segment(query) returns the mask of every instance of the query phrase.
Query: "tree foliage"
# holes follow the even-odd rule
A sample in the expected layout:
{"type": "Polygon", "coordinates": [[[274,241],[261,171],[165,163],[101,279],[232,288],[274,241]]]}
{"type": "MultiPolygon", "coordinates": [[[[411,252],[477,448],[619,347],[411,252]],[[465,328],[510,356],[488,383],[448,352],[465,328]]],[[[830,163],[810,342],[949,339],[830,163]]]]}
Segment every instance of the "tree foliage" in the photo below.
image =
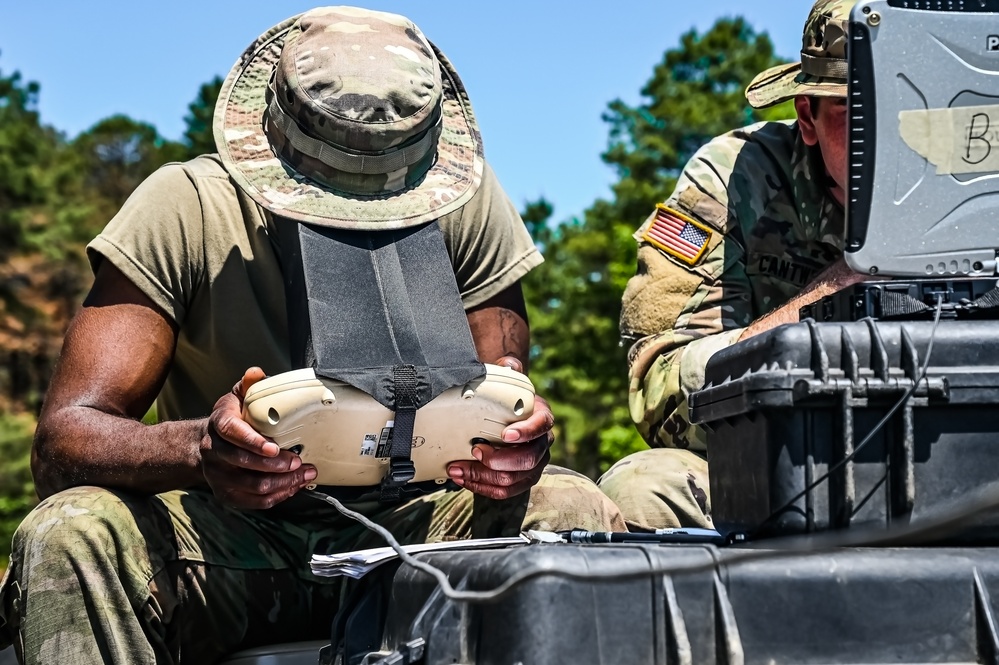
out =
{"type": "Polygon", "coordinates": [[[7,74],[0,70],[0,455],[4,461],[0,466],[0,570],[4,565],[13,529],[36,501],[29,468],[30,445],[35,421],[67,326],[92,280],[84,252],[85,244],[96,235],[142,180],[165,162],[188,159],[198,153],[215,151],[210,122],[221,78],[202,85],[190,108],[183,142],[165,140],[153,126],[119,114],[102,120],[71,140],[41,121],[37,108],[41,86],[23,80],[18,72],[7,74]]]}
{"type": "Polygon", "coordinates": [[[598,200],[579,218],[551,227],[546,222],[552,208],[544,201],[529,205],[524,212],[528,226],[546,255],[546,263],[528,277],[526,289],[529,302],[534,346],[532,372],[540,392],[552,402],[559,428],[558,461],[593,476],[624,455],[645,446],[633,428],[627,410],[626,349],[619,344],[618,324],[621,297],[627,281],[635,272],[636,243],[631,235],[658,203],[669,195],[683,166],[699,147],[718,134],[753,122],[788,117],[794,112],[789,104],[762,112],[750,108],[742,91],[757,73],[780,62],[767,35],[756,33],[742,18],[720,19],[704,35],[692,30],[683,35],[679,47],[667,50],[641,93],[643,101],[634,107],[615,99],[603,117],[609,126],[609,146],[601,158],[617,173],[610,200],[598,200]]]}
{"type": "Polygon", "coordinates": [[[217,76],[211,81],[200,86],[196,99],[188,106],[188,115],[184,118],[187,128],[184,134],[184,138],[190,158],[200,154],[217,152],[213,131],[213,124],[214,110],[223,81],[221,77],[217,76]]]}
{"type": "Polygon", "coordinates": [[[0,455],[4,461],[0,466],[0,571],[4,568],[10,552],[11,536],[23,517],[37,502],[30,473],[29,456],[25,451],[29,450],[35,421],[30,414],[0,414],[0,455]]]}
{"type": "Polygon", "coordinates": [[[118,210],[134,189],[149,175],[165,162],[184,160],[188,154],[184,144],[165,140],[152,125],[134,120],[123,115],[116,115],[100,121],[77,137],[70,146],[80,166],[87,198],[98,203],[102,209],[101,219],[105,221],[118,210]]]}
{"type": "Polygon", "coordinates": [[[61,135],[53,129],[42,125],[37,110],[39,87],[36,82],[23,82],[18,71],[6,76],[0,69],[0,260],[6,260],[21,247],[40,247],[39,236],[45,234],[52,221],[52,212],[59,209],[64,202],[59,193],[71,174],[61,160],[65,145],[61,135]]]}

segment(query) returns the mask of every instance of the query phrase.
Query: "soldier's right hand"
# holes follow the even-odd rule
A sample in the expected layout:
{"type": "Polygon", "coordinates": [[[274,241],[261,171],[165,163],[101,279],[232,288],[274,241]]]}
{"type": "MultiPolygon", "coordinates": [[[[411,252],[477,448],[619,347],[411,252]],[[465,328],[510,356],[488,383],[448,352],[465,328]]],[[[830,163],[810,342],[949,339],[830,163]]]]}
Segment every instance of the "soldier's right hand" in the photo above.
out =
{"type": "Polygon", "coordinates": [[[266,376],[260,368],[249,368],[231,391],[217,401],[208,421],[207,432],[201,444],[202,469],[205,479],[218,499],[233,506],[246,509],[266,509],[286,500],[315,479],[317,472],[314,466],[302,463],[298,455],[280,449],[277,444],[256,432],[241,416],[244,396],[249,387],[266,376]]]}

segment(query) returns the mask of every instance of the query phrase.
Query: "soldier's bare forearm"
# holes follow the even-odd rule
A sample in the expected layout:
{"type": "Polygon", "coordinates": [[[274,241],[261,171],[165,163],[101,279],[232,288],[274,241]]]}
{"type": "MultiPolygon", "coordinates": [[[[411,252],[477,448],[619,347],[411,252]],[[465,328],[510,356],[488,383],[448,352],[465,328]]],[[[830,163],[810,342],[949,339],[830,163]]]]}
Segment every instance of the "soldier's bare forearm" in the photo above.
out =
{"type": "Polygon", "coordinates": [[[799,311],[801,307],[808,305],[836,291],[825,293],[823,288],[801,293],[778,309],[774,310],[755,321],[743,331],[740,340],[745,339],[789,323],[797,323],[799,319],[799,311]]]}
{"type": "Polygon", "coordinates": [[[207,429],[207,419],[168,422],[151,425],[84,406],[64,407],[41,421],[36,432],[32,455],[32,469],[37,491],[42,498],[73,486],[93,485],[149,494],[192,486],[204,482],[200,467],[200,448],[207,429]]]}
{"type": "Polygon", "coordinates": [[[797,323],[799,319],[799,311],[802,307],[814,303],[847,287],[866,280],[867,276],[851,270],[842,258],[824,271],[798,294],[782,306],[758,319],[745,329],[739,340],[745,339],[788,323],[797,323]]]}

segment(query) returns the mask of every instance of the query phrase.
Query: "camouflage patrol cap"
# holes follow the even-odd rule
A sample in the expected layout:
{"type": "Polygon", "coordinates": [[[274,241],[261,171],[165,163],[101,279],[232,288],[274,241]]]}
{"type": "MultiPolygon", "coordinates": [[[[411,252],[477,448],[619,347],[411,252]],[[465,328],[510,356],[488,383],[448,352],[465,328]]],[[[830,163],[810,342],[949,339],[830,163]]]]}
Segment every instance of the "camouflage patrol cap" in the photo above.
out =
{"type": "Polygon", "coordinates": [[[845,97],[847,84],[847,28],[850,12],[858,0],[818,0],[813,6],[804,25],[800,62],[776,66],[757,75],[748,87],[745,94],[751,106],[755,108],[762,108],[776,104],[800,95],[823,97],[845,97]]]}
{"type": "Polygon", "coordinates": [[[276,215],[302,222],[339,228],[375,230],[408,227],[434,220],[465,205],[480,184],[483,170],[482,140],[467,94],[451,64],[412,22],[402,16],[350,7],[323,7],[290,18],[261,35],[244,53],[224,81],[214,114],[214,134],[222,162],[235,182],[255,201],[276,215]]]}

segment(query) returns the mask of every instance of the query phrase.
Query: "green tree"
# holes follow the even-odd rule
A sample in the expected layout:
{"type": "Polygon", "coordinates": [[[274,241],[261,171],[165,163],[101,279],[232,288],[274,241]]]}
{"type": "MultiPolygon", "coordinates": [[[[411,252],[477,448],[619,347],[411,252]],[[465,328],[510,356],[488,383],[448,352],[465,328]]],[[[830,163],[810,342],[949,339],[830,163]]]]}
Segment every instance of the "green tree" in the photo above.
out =
{"type": "Polygon", "coordinates": [[[618,267],[605,265],[605,257],[615,252],[615,244],[626,246],[629,240],[628,234],[616,237],[588,227],[574,220],[553,228],[545,223],[551,213],[551,207],[545,200],[528,205],[523,214],[547,261],[530,274],[524,283],[532,331],[531,373],[539,393],[549,399],[556,417],[556,432],[559,443],[553,450],[556,461],[594,477],[623,451],[637,449],[641,442],[630,423],[623,391],[624,353],[617,345],[617,314],[622,288],[615,283],[627,281],[625,274],[612,281],[606,277],[630,269],[628,260],[621,259],[618,267]]]}
{"type": "Polygon", "coordinates": [[[83,222],[91,210],[74,199],[82,178],[73,163],[63,136],[53,128],[42,124],[37,109],[39,87],[37,83],[23,81],[18,72],[6,76],[0,71],[0,413],[18,407],[33,408],[40,397],[48,372],[46,356],[62,335],[61,324],[80,288],[77,272],[83,262],[72,260],[83,222]]]}
{"type": "Polygon", "coordinates": [[[615,99],[603,118],[610,125],[609,146],[601,158],[618,172],[610,200],[597,200],[582,216],[551,228],[546,222],[552,208],[543,201],[529,205],[524,214],[529,227],[548,261],[527,278],[526,291],[531,304],[533,350],[532,375],[542,393],[551,401],[558,424],[560,461],[593,476],[627,453],[644,447],[627,414],[626,349],[619,344],[618,324],[621,296],[628,279],[634,274],[636,246],[631,234],[657,204],[669,195],[684,164],[700,146],[718,134],[757,121],[791,117],[790,103],[761,113],[749,107],[742,92],[757,72],[779,63],[768,35],[756,33],[742,18],[724,18],[702,35],[693,29],[682,36],[679,47],[668,50],[641,91],[642,101],[634,107],[615,99]]]}
{"type": "Polygon", "coordinates": [[[4,461],[0,466],[0,571],[5,568],[10,553],[11,537],[18,524],[37,502],[30,471],[30,460],[29,451],[34,428],[34,420],[29,414],[0,414],[0,455],[4,461]]]}
{"type": "Polygon", "coordinates": [[[187,145],[162,139],[154,127],[120,115],[104,119],[68,143],[60,132],[42,123],[37,108],[40,89],[36,83],[23,81],[18,73],[7,75],[0,72],[0,454],[5,461],[0,467],[0,558],[7,554],[12,531],[36,500],[29,469],[30,445],[37,414],[67,325],[92,281],[83,246],[102,228],[139,183],[164,162],[187,158],[187,145]]]}
{"type": "Polygon", "coordinates": [[[195,100],[188,107],[188,115],[184,118],[186,126],[184,141],[188,149],[188,157],[192,158],[198,155],[217,152],[213,130],[213,124],[214,110],[223,81],[221,77],[217,76],[210,81],[202,85],[195,100]]]}
{"type": "Polygon", "coordinates": [[[654,70],[653,77],[642,90],[643,102],[633,108],[618,100],[612,102],[604,118],[610,125],[610,147],[603,156],[604,161],[615,168],[620,179],[613,187],[614,199],[607,211],[590,210],[599,217],[610,212],[633,226],[647,216],[656,202],[662,200],[673,188],[680,170],[697,149],[713,137],[737,127],[760,121],[793,117],[793,109],[790,103],[760,112],[750,107],[744,96],[744,89],[757,73],[782,61],[774,55],[772,43],[766,33],[758,34],[741,18],[725,18],[718,21],[702,36],[693,29],[682,36],[679,48],[668,50],[654,70]]]}
{"type": "Polygon", "coordinates": [[[115,115],[100,121],[73,140],[72,147],[79,159],[85,176],[85,184],[89,198],[100,203],[106,214],[105,221],[120,207],[135,188],[156,169],[166,162],[180,160],[186,158],[186,149],[182,144],[164,139],[153,126],[122,115],[115,115]]]}
{"type": "Polygon", "coordinates": [[[0,569],[4,566],[13,529],[36,501],[29,468],[30,444],[34,426],[34,414],[40,403],[65,326],[85,280],[79,279],[83,262],[74,258],[74,234],[90,210],[72,199],[81,175],[73,168],[63,134],[42,123],[37,110],[40,87],[36,82],[24,82],[18,72],[8,75],[0,72],[0,460],[0,569]]]}
{"type": "Polygon", "coordinates": [[[57,164],[61,143],[61,136],[53,130],[41,124],[37,110],[39,86],[36,82],[23,82],[18,71],[6,77],[0,70],[0,260],[5,259],[25,246],[32,231],[46,223],[46,209],[53,196],[56,185],[53,166],[57,164]]]}

